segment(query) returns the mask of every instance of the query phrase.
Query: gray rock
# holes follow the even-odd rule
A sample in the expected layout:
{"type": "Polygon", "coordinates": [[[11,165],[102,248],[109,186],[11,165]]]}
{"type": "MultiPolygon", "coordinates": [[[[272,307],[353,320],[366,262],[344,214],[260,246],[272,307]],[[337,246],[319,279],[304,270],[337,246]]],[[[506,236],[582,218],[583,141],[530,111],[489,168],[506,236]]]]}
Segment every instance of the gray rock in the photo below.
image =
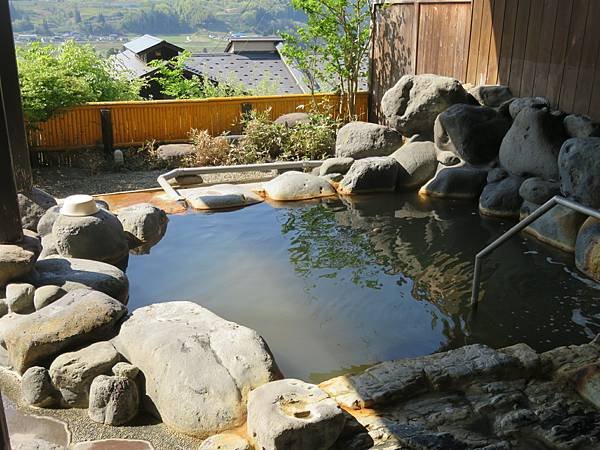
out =
{"type": "Polygon", "coordinates": [[[552,115],[546,110],[541,110],[533,108],[524,108],[515,120],[502,142],[499,153],[501,166],[514,176],[529,177],[537,176],[547,180],[558,180],[558,156],[561,147],[566,138],[561,120],[552,115]]]}
{"type": "Polygon", "coordinates": [[[104,262],[115,265],[120,263],[128,256],[129,248],[126,235],[121,224],[115,215],[105,210],[101,209],[92,216],[74,217],[59,215],[53,226],[53,234],[56,240],[56,247],[60,255],[69,258],[79,258],[104,262]]]}
{"type": "Polygon", "coordinates": [[[485,164],[496,158],[503,139],[511,125],[510,120],[494,109],[489,107],[458,104],[452,106],[438,116],[434,128],[436,146],[442,150],[454,152],[463,160],[471,164],[485,164]]]}
{"type": "Polygon", "coordinates": [[[293,113],[289,113],[280,116],[273,122],[277,124],[283,125],[289,128],[292,128],[299,124],[305,124],[310,123],[310,118],[309,114],[300,112],[293,113]]]}
{"type": "MultiPolygon", "coordinates": [[[[557,205],[543,216],[538,219],[524,230],[541,241],[567,252],[572,253],[575,251],[575,246],[578,233],[581,226],[587,217],[561,205],[557,205]]],[[[524,202],[521,209],[520,218],[522,220],[540,206],[529,202],[524,202]]]]}
{"type": "Polygon", "coordinates": [[[420,190],[421,194],[433,197],[461,199],[473,199],[479,197],[486,183],[487,175],[487,170],[463,166],[449,167],[440,165],[437,172],[432,180],[425,184],[420,190]]]}
{"type": "Polygon", "coordinates": [[[181,193],[192,208],[200,210],[225,209],[243,207],[259,203],[263,201],[262,197],[244,186],[225,184],[206,187],[201,187],[182,190],[181,193]]]}
{"type": "Polygon", "coordinates": [[[46,285],[48,286],[42,286],[36,289],[35,292],[33,301],[35,310],[39,310],[63,297],[67,292],[59,286],[46,285]]]}
{"type": "Polygon", "coordinates": [[[229,433],[224,433],[222,434],[214,435],[204,441],[200,446],[198,450],[251,450],[251,446],[245,439],[235,434],[229,433]]]}
{"type": "Polygon", "coordinates": [[[428,75],[405,75],[398,81],[396,85],[386,92],[382,99],[381,107],[389,125],[397,130],[404,136],[412,136],[416,134],[420,134],[426,137],[432,137],[434,123],[437,116],[454,104],[461,103],[471,103],[469,96],[459,81],[452,78],[426,74],[428,75]]]}
{"type": "Polygon", "coordinates": [[[278,377],[279,372],[267,345],[255,331],[225,320],[196,304],[189,302],[170,302],[151,305],[137,309],[122,325],[119,335],[114,341],[115,347],[128,361],[143,372],[146,382],[146,394],[165,424],[181,432],[195,436],[203,437],[242,425],[245,419],[247,395],[250,391],[278,377]]]}
{"type": "Polygon", "coordinates": [[[508,86],[496,85],[482,85],[476,86],[467,91],[482,105],[490,107],[499,107],[507,101],[513,98],[512,92],[508,86]]]}
{"type": "Polygon", "coordinates": [[[57,357],[51,364],[49,371],[53,384],[60,392],[66,404],[72,407],[87,408],[90,386],[97,376],[110,374],[113,366],[121,360],[121,356],[110,342],[97,342],[77,351],[64,353],[57,357]]]}
{"type": "Polygon", "coordinates": [[[354,162],[353,158],[346,157],[344,158],[330,158],[325,160],[318,170],[318,175],[323,176],[329,174],[346,174],[354,162]]]}
{"type": "Polygon", "coordinates": [[[576,138],[567,140],[560,151],[559,160],[560,184],[562,193],[566,196],[572,198],[576,201],[593,208],[600,209],[600,138],[576,138]]]}
{"type": "Polygon", "coordinates": [[[195,154],[195,147],[191,144],[167,144],[157,147],[157,155],[159,159],[166,160],[179,160],[188,156],[195,154]]]}
{"type": "Polygon", "coordinates": [[[374,192],[394,191],[397,185],[398,177],[401,167],[397,160],[390,157],[373,157],[357,160],[355,161],[350,169],[339,184],[338,191],[344,194],[356,194],[374,192]]]}
{"type": "Polygon", "coordinates": [[[33,285],[26,283],[13,283],[6,286],[6,301],[11,312],[22,314],[28,314],[35,311],[34,302],[34,295],[35,289],[33,285]]]}
{"type": "Polygon", "coordinates": [[[21,379],[21,392],[27,404],[30,405],[40,407],[47,407],[53,405],[56,401],[57,393],[53,386],[47,369],[43,367],[35,366],[26,370],[21,379]]]}
{"type": "Polygon", "coordinates": [[[572,114],[565,117],[563,124],[568,135],[572,138],[600,137],[600,124],[594,122],[590,117],[576,114],[572,114]]]}
{"type": "Polygon", "coordinates": [[[590,217],[584,222],[579,231],[577,236],[575,250],[575,263],[577,268],[588,277],[600,283],[600,220],[590,217]]]}
{"type": "Polygon", "coordinates": [[[13,244],[0,244],[0,288],[4,287],[6,283],[12,280],[26,275],[33,270],[36,261],[41,251],[41,247],[40,240],[37,234],[28,230],[24,230],[24,237],[21,243],[13,244]]]}
{"type": "Polygon", "coordinates": [[[36,272],[29,278],[29,282],[38,287],[49,285],[58,286],[68,292],[83,289],[89,289],[102,292],[126,304],[128,299],[129,282],[124,272],[111,265],[93,260],[57,258],[53,257],[39,261],[35,265],[36,272]]]}
{"type": "Polygon", "coordinates": [[[356,159],[379,156],[388,156],[402,145],[402,136],[394,129],[381,125],[365,122],[350,122],[338,130],[336,141],[335,157],[348,157],[356,159]]]}
{"type": "Polygon", "coordinates": [[[139,370],[137,367],[125,362],[119,362],[113,366],[112,371],[115,376],[127,378],[134,380],[139,375],[139,370]]]}
{"type": "Polygon", "coordinates": [[[42,190],[34,187],[30,193],[19,193],[18,196],[19,207],[23,228],[36,231],[40,219],[44,214],[46,210],[57,204],[56,199],[42,190]]]}
{"type": "Polygon", "coordinates": [[[538,109],[549,108],[550,104],[549,100],[543,97],[526,97],[522,98],[515,98],[511,103],[510,101],[509,110],[510,115],[514,120],[520,113],[520,112],[526,108],[531,108],[538,109]]]}
{"type": "Polygon", "coordinates": [[[183,187],[203,184],[204,182],[203,178],[199,175],[189,174],[191,175],[182,175],[177,177],[173,179],[168,180],[169,184],[176,187],[183,187]]]}
{"type": "Polygon", "coordinates": [[[457,165],[461,163],[461,159],[453,152],[447,151],[440,151],[438,148],[437,155],[437,161],[441,164],[445,166],[453,166],[457,165]]]}
{"type": "Polygon", "coordinates": [[[46,236],[52,233],[52,229],[55,222],[59,216],[61,207],[60,205],[55,205],[46,210],[39,220],[37,227],[38,234],[42,237],[46,236]]]}
{"type": "Polygon", "coordinates": [[[139,410],[139,397],[138,388],[136,384],[133,380],[122,377],[100,375],[93,380],[90,390],[90,398],[88,412],[88,416],[95,422],[107,425],[117,426],[122,425],[132,420],[137,414],[139,410]]]}
{"type": "Polygon", "coordinates": [[[286,379],[266,384],[251,392],[248,401],[248,432],[252,437],[255,447],[264,450],[281,450],[285,449],[306,450],[327,450],[332,446],[339,436],[344,426],[345,418],[342,410],[332,398],[318,387],[298,380],[286,379]]]}
{"type": "Polygon", "coordinates": [[[340,173],[332,173],[321,176],[321,178],[331,183],[338,183],[343,179],[344,175],[340,173]]]}
{"type": "Polygon", "coordinates": [[[56,244],[56,237],[52,234],[47,234],[41,238],[42,250],[39,256],[39,259],[44,259],[55,256],[60,256],[56,244]]]}
{"type": "Polygon", "coordinates": [[[546,202],[556,195],[560,195],[560,184],[557,182],[543,180],[542,178],[536,177],[525,179],[519,190],[519,195],[526,201],[540,205],[546,202]]]}
{"type": "Polygon", "coordinates": [[[11,436],[11,450],[68,450],[63,446],[58,444],[34,437],[29,434],[16,434],[11,436]]]}
{"type": "Polygon", "coordinates": [[[126,307],[116,300],[100,292],[84,290],[70,292],[52,304],[36,312],[19,318],[4,332],[4,340],[9,362],[18,373],[22,373],[28,368],[47,361],[57,354],[63,351],[92,342],[110,338],[115,334],[118,322],[127,312],[126,307]]]}
{"type": "Polygon", "coordinates": [[[264,185],[266,196],[270,199],[278,201],[293,201],[324,197],[335,195],[335,190],[328,181],[314,175],[295,171],[289,171],[278,176],[264,185]]]}
{"type": "Polygon", "coordinates": [[[435,175],[438,165],[437,150],[434,142],[414,142],[406,144],[390,156],[400,163],[401,168],[399,169],[397,187],[403,190],[411,190],[418,189],[435,175]]]}
{"type": "Polygon", "coordinates": [[[9,309],[5,299],[0,299],[0,319],[9,313],[9,309]]]}
{"type": "Polygon", "coordinates": [[[487,177],[487,183],[495,183],[501,181],[509,176],[508,172],[501,168],[497,167],[489,171],[487,177]]]}
{"type": "Polygon", "coordinates": [[[154,244],[161,240],[166,232],[168,221],[167,214],[162,210],[150,204],[143,203],[120,209],[114,213],[121,223],[130,243],[130,247],[134,248],[140,245],[149,244],[154,244]]]}
{"type": "Polygon", "coordinates": [[[523,200],[519,194],[519,189],[524,179],[517,177],[508,177],[498,182],[487,184],[484,189],[480,197],[479,204],[479,211],[484,215],[496,217],[508,217],[518,219],[520,214],[520,210],[523,200]]]}

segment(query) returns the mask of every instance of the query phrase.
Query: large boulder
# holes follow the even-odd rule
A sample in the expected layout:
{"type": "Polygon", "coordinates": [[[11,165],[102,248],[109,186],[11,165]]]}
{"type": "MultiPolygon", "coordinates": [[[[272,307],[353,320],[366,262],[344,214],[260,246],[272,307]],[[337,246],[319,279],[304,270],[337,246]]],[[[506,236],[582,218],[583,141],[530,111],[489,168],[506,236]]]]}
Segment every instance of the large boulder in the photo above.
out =
{"type": "Polygon", "coordinates": [[[115,347],[131,363],[141,370],[146,380],[146,394],[165,424],[181,432],[202,438],[243,424],[246,416],[246,400],[250,391],[278,377],[279,371],[264,340],[253,330],[225,320],[196,304],[189,302],[169,302],[152,305],[135,310],[129,319],[123,323],[119,335],[114,341],[115,347]]]}
{"type": "MultiPolygon", "coordinates": [[[[586,216],[574,211],[569,208],[557,205],[525,229],[526,232],[532,235],[541,241],[566,252],[573,253],[575,250],[576,241],[579,230],[586,219],[586,216]]],[[[523,202],[520,214],[521,221],[540,206],[529,202],[523,202]]]]}
{"type": "Polygon", "coordinates": [[[48,305],[63,297],[67,293],[64,289],[58,286],[48,285],[39,287],[35,291],[33,301],[35,310],[39,310],[48,305]]]}
{"type": "Polygon", "coordinates": [[[42,216],[41,216],[37,225],[37,231],[40,236],[43,237],[52,233],[52,229],[55,222],[60,215],[61,205],[55,205],[46,210],[42,216]]]}
{"type": "Polygon", "coordinates": [[[590,217],[584,223],[581,227],[577,236],[575,250],[575,259],[576,267],[584,274],[597,282],[600,282],[600,220],[590,217]]]}
{"type": "Polygon", "coordinates": [[[27,314],[31,313],[35,310],[34,303],[34,297],[35,289],[33,285],[26,283],[12,283],[6,286],[6,302],[8,305],[10,311],[19,314],[27,314]]]}
{"type": "Polygon", "coordinates": [[[402,143],[402,136],[395,130],[386,126],[365,122],[350,122],[338,130],[336,141],[335,157],[349,157],[355,159],[378,156],[387,156],[394,152],[402,143]]]}
{"type": "Polygon", "coordinates": [[[53,304],[31,314],[13,320],[4,332],[4,345],[7,350],[9,363],[18,373],[23,373],[27,368],[46,362],[60,352],[95,341],[105,340],[112,337],[116,332],[118,322],[126,314],[127,310],[123,304],[101,292],[84,290],[70,292],[53,304]]]}
{"type": "Polygon", "coordinates": [[[135,381],[124,377],[100,375],[94,379],[90,387],[88,416],[95,422],[107,425],[116,426],[122,425],[132,420],[137,414],[139,410],[139,397],[138,388],[135,381]]]}
{"type": "Polygon", "coordinates": [[[463,160],[471,164],[485,164],[496,158],[503,139],[512,124],[508,118],[491,107],[458,104],[452,106],[438,116],[434,128],[436,146],[442,150],[455,152],[463,160]]]}
{"type": "Polygon", "coordinates": [[[593,121],[590,117],[576,114],[565,116],[563,122],[567,134],[572,138],[600,137],[600,124],[593,121]]]}
{"type": "Polygon", "coordinates": [[[277,124],[283,125],[289,128],[293,128],[300,124],[306,124],[310,123],[310,116],[308,113],[298,112],[293,112],[295,113],[290,113],[279,116],[278,118],[273,121],[277,124]]]}
{"type": "Polygon", "coordinates": [[[476,86],[468,90],[468,91],[481,105],[491,107],[499,107],[504,103],[512,99],[513,97],[511,90],[508,86],[498,85],[479,85],[481,86],[476,86]]]}
{"type": "Polygon", "coordinates": [[[248,404],[248,434],[252,436],[256,448],[264,450],[282,450],[286,449],[303,450],[326,450],[332,447],[339,436],[344,426],[345,418],[343,411],[331,397],[317,386],[309,384],[299,380],[286,379],[266,384],[250,393],[248,404]]]}
{"type": "Polygon", "coordinates": [[[393,191],[396,189],[398,177],[401,167],[396,159],[389,157],[373,157],[356,160],[353,164],[350,169],[339,184],[338,191],[343,194],[355,194],[377,192],[393,191]]]}
{"type": "Polygon", "coordinates": [[[129,241],[130,247],[136,247],[140,245],[154,244],[161,240],[165,233],[167,228],[168,220],[167,214],[162,210],[148,203],[142,203],[117,210],[115,213],[121,223],[129,241]]]}
{"type": "Polygon", "coordinates": [[[600,209],[600,138],[591,137],[593,138],[575,138],[567,140],[560,151],[559,160],[559,169],[561,190],[564,195],[572,198],[576,201],[593,208],[600,209]]]}
{"type": "Polygon", "coordinates": [[[192,156],[196,153],[195,147],[191,144],[180,143],[178,144],[165,144],[158,147],[156,153],[158,158],[165,161],[177,162],[186,158],[192,156]]]}
{"type": "Polygon", "coordinates": [[[482,193],[479,200],[479,210],[482,214],[495,217],[502,217],[519,218],[520,210],[523,200],[519,194],[519,189],[524,179],[517,177],[509,177],[497,182],[487,184],[482,193]]]}
{"type": "Polygon", "coordinates": [[[390,156],[396,160],[400,165],[397,181],[398,188],[402,190],[409,190],[418,189],[435,175],[438,165],[437,154],[438,152],[433,142],[413,142],[404,145],[390,156]]]}
{"type": "Polygon", "coordinates": [[[315,175],[294,171],[290,171],[282,174],[271,180],[264,185],[265,193],[269,199],[279,201],[291,201],[304,200],[335,195],[335,190],[328,181],[315,175]]]}
{"type": "Polygon", "coordinates": [[[564,131],[561,119],[553,115],[546,109],[538,109],[526,107],[519,113],[510,129],[502,141],[499,154],[501,165],[513,175],[523,177],[531,177],[536,176],[548,180],[558,180],[558,157],[561,146],[567,137],[564,131]]]}
{"type": "Polygon", "coordinates": [[[87,408],[88,404],[90,385],[97,376],[111,374],[113,366],[121,360],[121,356],[110,342],[97,342],[77,351],[64,353],[56,358],[51,365],[49,371],[53,384],[60,392],[65,403],[71,407],[87,408]]]}
{"type": "Polygon", "coordinates": [[[24,399],[28,405],[40,407],[45,407],[53,405],[55,403],[58,396],[56,391],[53,386],[47,369],[43,367],[35,366],[26,370],[21,379],[21,392],[24,399]]]}
{"type": "Polygon", "coordinates": [[[232,433],[224,433],[212,436],[204,441],[201,445],[198,450],[251,450],[252,448],[248,442],[242,437],[232,433]]]}
{"type": "Polygon", "coordinates": [[[537,177],[533,177],[525,180],[519,189],[519,195],[526,201],[536,204],[543,204],[555,196],[560,194],[560,183],[553,181],[547,181],[537,177]]]}
{"type": "Polygon", "coordinates": [[[96,213],[90,216],[76,217],[59,215],[54,224],[52,233],[56,240],[56,247],[60,255],[69,258],[78,258],[99,261],[117,265],[127,258],[129,251],[128,241],[122,226],[116,216],[105,210],[101,209],[96,213]]]}
{"type": "Polygon", "coordinates": [[[41,251],[41,245],[40,240],[37,234],[28,230],[24,230],[24,235],[23,239],[20,243],[10,244],[0,244],[0,288],[4,287],[9,281],[26,275],[33,270],[37,259],[41,251]]]}
{"type": "Polygon", "coordinates": [[[487,181],[487,171],[483,169],[468,167],[464,166],[448,167],[440,165],[437,172],[434,177],[420,189],[419,193],[428,196],[441,198],[464,199],[474,199],[479,197],[487,181]]]}
{"type": "Polygon", "coordinates": [[[509,107],[509,113],[514,120],[519,115],[521,111],[527,108],[542,109],[546,108],[550,108],[550,104],[549,100],[543,97],[524,97],[520,98],[516,98],[510,102],[509,107]]]}
{"type": "Polygon", "coordinates": [[[412,136],[418,134],[428,137],[433,136],[433,128],[436,117],[451,106],[458,103],[472,103],[470,97],[458,80],[451,78],[434,75],[426,74],[424,75],[405,75],[398,81],[396,85],[386,92],[382,99],[381,107],[389,125],[397,130],[404,136],[412,136]]]}
{"type": "Polygon", "coordinates": [[[128,300],[129,281],[127,277],[123,271],[111,265],[96,261],[72,258],[70,259],[54,257],[38,261],[35,265],[35,271],[28,277],[28,281],[38,287],[49,285],[57,286],[68,292],[83,289],[89,289],[102,292],[126,304],[128,300]]]}
{"type": "Polygon", "coordinates": [[[31,192],[18,194],[18,200],[22,223],[24,228],[35,231],[37,231],[38,222],[47,210],[57,204],[56,199],[49,194],[42,190],[34,187],[31,192]]]}
{"type": "Polygon", "coordinates": [[[354,162],[354,158],[344,157],[340,157],[338,158],[330,158],[325,160],[318,170],[318,175],[323,176],[330,174],[346,174],[354,162]]]}
{"type": "Polygon", "coordinates": [[[224,184],[207,187],[200,187],[187,189],[179,191],[192,208],[199,210],[206,210],[236,208],[252,205],[262,202],[263,198],[246,187],[238,185],[224,184]]]}

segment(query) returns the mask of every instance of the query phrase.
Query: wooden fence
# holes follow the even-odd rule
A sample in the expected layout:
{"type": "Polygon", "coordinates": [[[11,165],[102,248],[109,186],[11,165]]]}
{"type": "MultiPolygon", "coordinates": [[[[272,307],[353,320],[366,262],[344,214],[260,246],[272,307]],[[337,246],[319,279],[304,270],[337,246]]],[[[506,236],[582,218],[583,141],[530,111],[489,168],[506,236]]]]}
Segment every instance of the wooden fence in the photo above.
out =
{"type": "Polygon", "coordinates": [[[373,34],[372,99],[372,119],[381,120],[379,105],[382,96],[402,75],[432,73],[450,76],[472,84],[506,84],[516,96],[546,96],[563,111],[587,114],[600,121],[600,26],[600,0],[393,0],[376,6],[376,21],[373,34]]]}
{"type": "MultiPolygon", "coordinates": [[[[336,115],[341,96],[330,94],[318,94],[313,97],[307,93],[302,95],[222,98],[191,100],[178,100],[93,103],[64,110],[46,122],[41,124],[30,133],[30,144],[33,151],[69,150],[90,148],[102,145],[102,128],[100,110],[111,110],[114,145],[118,147],[136,146],[153,139],[164,142],[186,141],[191,129],[207,130],[214,135],[230,132],[235,135],[240,132],[240,121],[243,112],[250,110],[265,111],[270,109],[270,116],[274,118],[287,113],[309,110],[314,100],[321,111],[329,108],[336,115]]],[[[368,92],[358,93],[357,113],[360,120],[366,120],[368,113],[368,92]]]]}

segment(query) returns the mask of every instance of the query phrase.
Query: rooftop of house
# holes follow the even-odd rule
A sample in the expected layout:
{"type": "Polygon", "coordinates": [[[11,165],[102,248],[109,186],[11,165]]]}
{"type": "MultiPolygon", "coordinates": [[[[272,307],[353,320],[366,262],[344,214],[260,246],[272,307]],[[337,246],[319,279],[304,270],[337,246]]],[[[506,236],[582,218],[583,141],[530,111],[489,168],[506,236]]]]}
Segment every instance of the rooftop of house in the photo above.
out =
{"type": "Polygon", "coordinates": [[[164,40],[154,36],[146,34],[131,41],[124,44],[125,49],[137,54],[145,52],[155,47],[162,45],[167,45],[179,49],[179,51],[183,51],[184,49],[174,45],[164,40]]]}
{"type": "Polygon", "coordinates": [[[126,72],[130,78],[140,78],[149,75],[157,70],[157,68],[149,66],[146,62],[139,58],[138,54],[128,49],[127,49],[113,56],[113,61],[116,69],[122,72],[126,72]]]}
{"type": "Polygon", "coordinates": [[[278,52],[270,52],[248,51],[250,52],[230,53],[219,53],[195,54],[185,62],[185,68],[196,75],[206,76],[215,81],[239,81],[250,89],[265,88],[271,89],[279,94],[289,94],[302,93],[303,91],[287,64],[282,60],[278,52]]]}

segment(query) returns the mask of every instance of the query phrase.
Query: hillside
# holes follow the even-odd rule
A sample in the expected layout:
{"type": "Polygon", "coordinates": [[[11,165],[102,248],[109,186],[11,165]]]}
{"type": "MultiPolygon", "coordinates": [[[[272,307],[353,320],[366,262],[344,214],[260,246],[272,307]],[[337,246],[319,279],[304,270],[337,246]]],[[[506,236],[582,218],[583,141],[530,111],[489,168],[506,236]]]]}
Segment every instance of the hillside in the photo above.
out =
{"type": "Polygon", "coordinates": [[[291,8],[289,0],[173,0],[167,3],[163,0],[114,0],[108,1],[88,0],[10,0],[14,32],[24,34],[34,34],[48,42],[55,41],[68,33],[80,35],[100,48],[118,47],[114,42],[123,38],[147,33],[167,38],[193,51],[222,49],[225,36],[231,33],[240,33],[266,35],[293,29],[305,18],[291,8]]]}

